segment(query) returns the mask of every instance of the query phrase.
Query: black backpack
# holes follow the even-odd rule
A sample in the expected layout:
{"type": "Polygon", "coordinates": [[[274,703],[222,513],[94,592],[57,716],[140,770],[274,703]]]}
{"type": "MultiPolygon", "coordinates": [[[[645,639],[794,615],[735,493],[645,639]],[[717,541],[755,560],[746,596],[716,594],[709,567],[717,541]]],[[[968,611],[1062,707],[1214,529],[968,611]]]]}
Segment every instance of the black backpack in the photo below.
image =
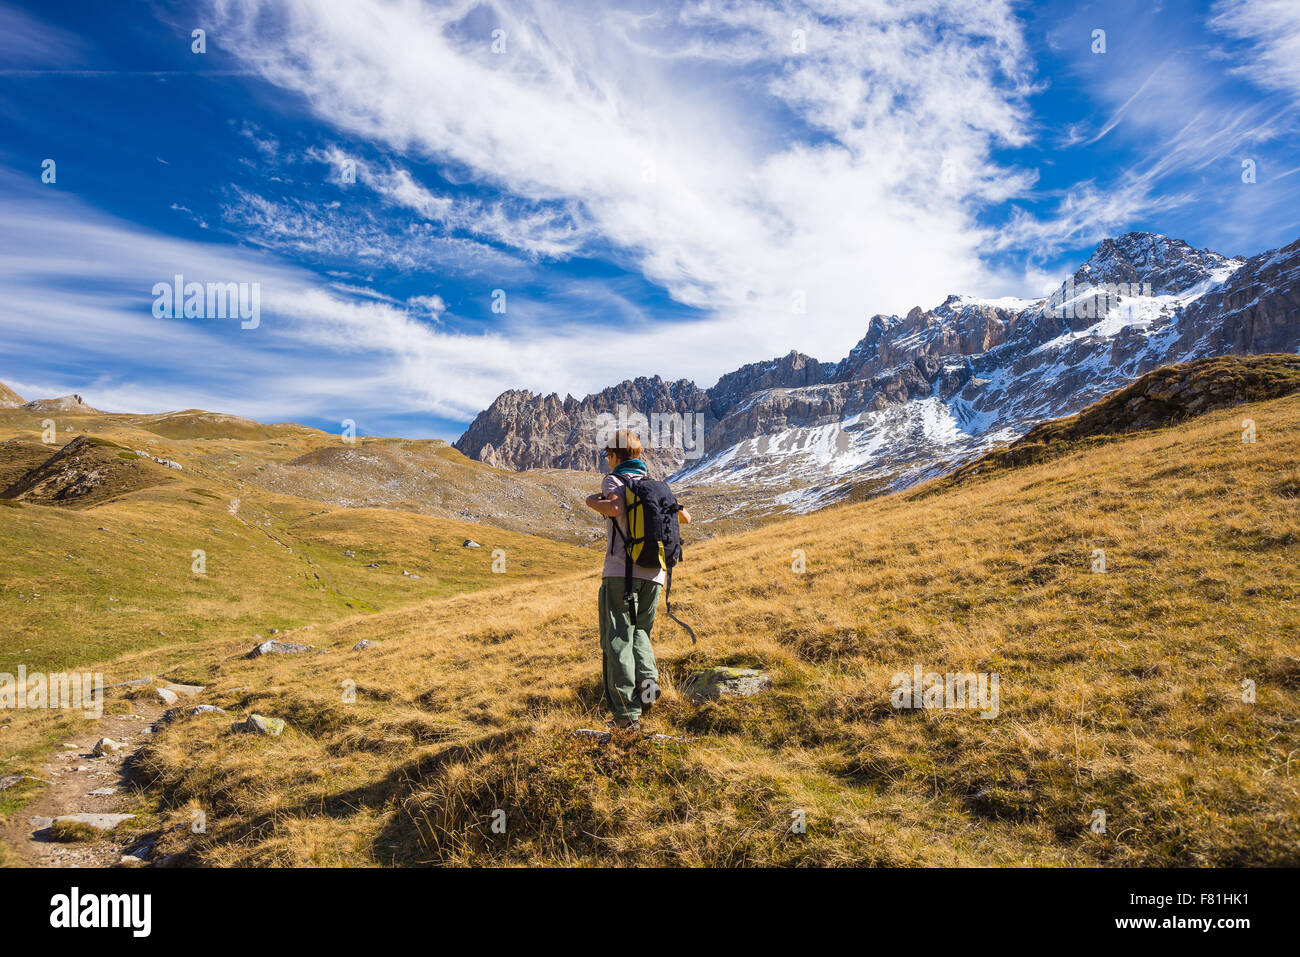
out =
{"type": "Polygon", "coordinates": [[[692,629],[673,615],[668,599],[671,587],[673,567],[682,560],[682,544],[677,513],[682,509],[669,485],[663,481],[625,474],[615,476],[622,481],[628,530],[626,536],[616,519],[611,519],[616,537],[622,539],[626,561],[625,582],[625,599],[634,620],[637,615],[633,590],[633,564],[649,569],[666,571],[665,608],[668,617],[685,629],[695,644],[696,638],[692,629]]]}

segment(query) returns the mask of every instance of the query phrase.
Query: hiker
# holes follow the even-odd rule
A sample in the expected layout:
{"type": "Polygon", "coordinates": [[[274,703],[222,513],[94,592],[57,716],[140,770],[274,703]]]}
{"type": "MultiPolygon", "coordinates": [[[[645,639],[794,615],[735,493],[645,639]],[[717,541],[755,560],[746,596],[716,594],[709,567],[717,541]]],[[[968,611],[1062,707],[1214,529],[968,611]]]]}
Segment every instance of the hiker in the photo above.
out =
{"type": "MultiPolygon", "coordinates": [[[[637,435],[623,428],[612,437],[604,453],[609,473],[603,477],[601,494],[588,496],[585,504],[610,520],[598,606],[604,688],[606,704],[613,715],[612,728],[637,729],[642,715],[652,705],[659,692],[658,670],[650,638],[667,572],[665,568],[656,569],[629,562],[625,545],[629,535],[625,489],[628,481],[638,482],[649,474],[641,459],[642,445],[637,435]]],[[[680,523],[690,523],[689,513],[674,502],[672,506],[680,523]]]]}

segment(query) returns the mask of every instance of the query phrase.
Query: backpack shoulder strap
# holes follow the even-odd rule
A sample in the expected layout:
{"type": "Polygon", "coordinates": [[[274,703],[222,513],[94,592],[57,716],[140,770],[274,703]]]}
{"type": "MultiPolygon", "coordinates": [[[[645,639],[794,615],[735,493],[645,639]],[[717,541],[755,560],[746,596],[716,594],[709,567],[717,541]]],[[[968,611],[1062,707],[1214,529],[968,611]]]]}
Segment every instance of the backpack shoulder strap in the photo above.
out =
{"type": "MultiPolygon", "coordinates": [[[[628,607],[634,624],[637,616],[635,593],[633,587],[633,562],[629,546],[629,535],[624,533],[617,520],[617,516],[610,516],[614,531],[623,542],[625,565],[624,600],[628,607]]],[[[625,497],[625,516],[629,524],[630,534],[630,509],[626,507],[626,490],[631,489],[635,494],[636,490],[632,484],[629,477],[611,473],[620,481],[625,497]]],[[[613,545],[611,541],[611,554],[613,554],[613,545]]]]}

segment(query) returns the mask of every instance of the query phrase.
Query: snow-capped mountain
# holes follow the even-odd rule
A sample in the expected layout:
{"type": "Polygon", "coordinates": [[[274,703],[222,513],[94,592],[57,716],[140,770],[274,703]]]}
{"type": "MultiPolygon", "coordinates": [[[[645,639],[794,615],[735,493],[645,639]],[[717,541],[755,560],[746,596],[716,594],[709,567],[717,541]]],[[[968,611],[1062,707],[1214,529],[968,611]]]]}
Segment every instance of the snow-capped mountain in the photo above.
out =
{"type": "Polygon", "coordinates": [[[731,372],[706,391],[686,380],[636,379],[580,401],[516,391],[505,393],[480,415],[455,445],[466,454],[502,467],[598,468],[596,435],[619,415],[642,413],[659,445],[649,457],[681,487],[740,482],[795,510],[816,508],[865,483],[880,490],[906,486],[1020,435],[1039,421],[1075,412],[1156,367],[1222,353],[1296,352],[1300,344],[1300,242],[1248,259],[1226,257],[1158,234],[1134,232],[1102,242],[1089,259],[1049,297],[989,299],[953,295],[933,310],[912,309],[905,317],[873,315],[861,340],[839,363],[825,363],[795,352],[731,372]],[[671,440],[672,426],[685,426],[686,443],[671,440]],[[703,429],[703,445],[692,445],[692,426],[703,429]]]}

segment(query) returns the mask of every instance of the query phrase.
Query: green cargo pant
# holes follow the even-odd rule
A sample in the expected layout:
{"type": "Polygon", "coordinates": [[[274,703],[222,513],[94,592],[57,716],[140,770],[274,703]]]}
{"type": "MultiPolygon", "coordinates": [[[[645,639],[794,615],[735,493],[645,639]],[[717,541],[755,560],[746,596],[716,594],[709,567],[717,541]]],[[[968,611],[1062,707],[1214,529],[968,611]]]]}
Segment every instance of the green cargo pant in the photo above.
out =
{"type": "Polygon", "coordinates": [[[624,598],[625,579],[621,577],[604,577],[598,599],[604,690],[607,705],[616,720],[639,720],[643,709],[642,682],[651,678],[657,685],[658,671],[650,639],[662,585],[652,581],[633,579],[633,590],[636,600],[636,618],[634,623],[624,598]]]}

